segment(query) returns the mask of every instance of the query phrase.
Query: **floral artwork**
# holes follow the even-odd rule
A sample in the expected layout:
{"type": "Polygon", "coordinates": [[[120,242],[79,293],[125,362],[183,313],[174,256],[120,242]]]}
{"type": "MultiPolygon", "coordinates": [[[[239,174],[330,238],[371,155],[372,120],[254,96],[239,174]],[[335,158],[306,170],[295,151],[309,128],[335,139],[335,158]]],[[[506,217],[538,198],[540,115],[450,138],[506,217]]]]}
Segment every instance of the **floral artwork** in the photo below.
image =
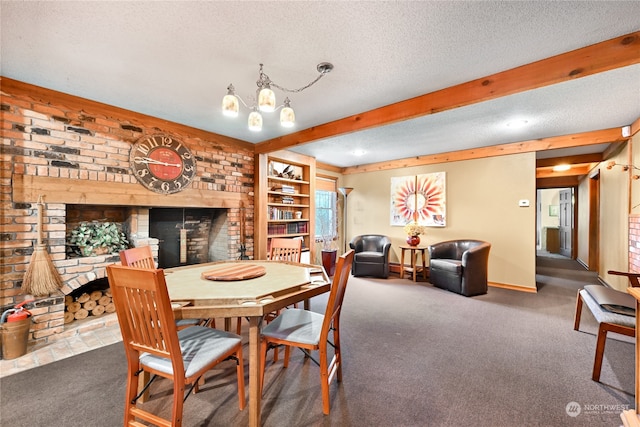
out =
{"type": "Polygon", "coordinates": [[[446,199],[445,172],[437,172],[439,173],[423,174],[414,176],[396,177],[391,178],[391,225],[403,226],[412,221],[423,226],[435,226],[444,227],[446,223],[446,199]]]}

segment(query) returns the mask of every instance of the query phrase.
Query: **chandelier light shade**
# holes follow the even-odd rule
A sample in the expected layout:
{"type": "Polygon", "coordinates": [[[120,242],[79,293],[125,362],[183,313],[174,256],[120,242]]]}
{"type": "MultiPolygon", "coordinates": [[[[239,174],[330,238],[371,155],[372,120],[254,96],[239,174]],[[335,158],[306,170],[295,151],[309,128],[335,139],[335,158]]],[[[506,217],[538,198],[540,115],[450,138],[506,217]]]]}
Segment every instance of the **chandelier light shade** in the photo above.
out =
{"type": "Polygon", "coordinates": [[[257,132],[262,130],[263,121],[262,116],[258,111],[252,111],[249,116],[248,121],[248,126],[249,130],[257,132]]]}
{"type": "Polygon", "coordinates": [[[256,97],[252,101],[251,105],[247,104],[242,98],[236,95],[234,86],[231,83],[227,88],[227,93],[224,97],[222,103],[222,111],[224,116],[231,117],[237,117],[239,113],[239,103],[241,102],[246,108],[251,110],[248,120],[249,129],[253,131],[261,131],[263,122],[262,116],[259,112],[268,113],[281,109],[280,116],[280,125],[286,128],[292,128],[295,124],[295,113],[290,104],[290,100],[287,96],[284,101],[283,105],[277,106],[275,92],[271,89],[273,87],[284,92],[295,93],[300,92],[312,86],[325,75],[333,70],[333,64],[324,62],[317,65],[318,76],[312,81],[303,87],[296,89],[288,89],[278,85],[271,80],[263,71],[263,64],[260,64],[259,75],[257,82],[256,97]]]}
{"type": "Polygon", "coordinates": [[[224,115],[230,117],[237,117],[239,110],[239,104],[238,99],[235,95],[234,89],[233,85],[229,85],[227,89],[228,89],[228,93],[224,96],[222,104],[222,110],[224,115]]]}
{"type": "Polygon", "coordinates": [[[289,128],[294,126],[295,122],[295,115],[294,111],[290,106],[290,101],[287,97],[284,102],[284,106],[280,113],[280,122],[283,127],[289,128]]]}
{"type": "Polygon", "coordinates": [[[275,93],[268,87],[267,87],[260,90],[258,104],[260,111],[265,112],[273,112],[276,107],[276,102],[275,93]]]}

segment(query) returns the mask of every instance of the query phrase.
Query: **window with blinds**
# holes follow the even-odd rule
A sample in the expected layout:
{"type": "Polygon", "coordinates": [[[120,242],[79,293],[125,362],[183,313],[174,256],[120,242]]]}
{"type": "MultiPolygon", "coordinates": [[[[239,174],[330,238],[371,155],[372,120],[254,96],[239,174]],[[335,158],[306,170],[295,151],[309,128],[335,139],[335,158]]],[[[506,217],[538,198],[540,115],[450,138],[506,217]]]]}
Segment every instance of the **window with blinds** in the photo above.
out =
{"type": "Polygon", "coordinates": [[[337,238],[337,181],[335,178],[318,176],[316,179],[315,204],[315,236],[316,240],[330,241],[337,238]]]}

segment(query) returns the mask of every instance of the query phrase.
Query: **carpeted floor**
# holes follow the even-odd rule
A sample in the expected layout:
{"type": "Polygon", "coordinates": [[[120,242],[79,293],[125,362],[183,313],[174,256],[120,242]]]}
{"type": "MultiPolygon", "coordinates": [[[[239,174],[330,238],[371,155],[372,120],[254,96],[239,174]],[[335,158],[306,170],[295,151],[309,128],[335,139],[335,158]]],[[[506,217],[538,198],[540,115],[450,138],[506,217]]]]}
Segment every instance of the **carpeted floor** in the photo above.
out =
{"type": "MultiPolygon", "coordinates": [[[[538,257],[537,295],[490,287],[488,295],[467,298],[420,283],[395,278],[379,279],[350,278],[341,324],[344,360],[343,383],[331,385],[331,416],[322,415],[318,368],[295,351],[289,368],[283,370],[281,362],[267,367],[263,406],[263,426],[619,426],[621,410],[633,407],[634,377],[634,348],[632,340],[612,334],[608,341],[600,384],[590,380],[597,324],[585,310],[580,333],[572,330],[576,290],[585,284],[598,282],[593,274],[583,270],[574,260],[538,257]],[[581,412],[568,412],[568,405],[581,412]]],[[[1,379],[0,388],[0,426],[121,426],[126,366],[121,342],[108,347],[1,379]]],[[[184,426],[240,426],[248,424],[248,410],[239,412],[232,364],[228,370],[213,370],[199,394],[189,397],[185,405],[184,426]]],[[[171,388],[167,380],[153,386],[151,400],[147,405],[165,413],[170,412],[171,388]]],[[[311,309],[321,311],[325,298],[314,298],[311,309]]]]}

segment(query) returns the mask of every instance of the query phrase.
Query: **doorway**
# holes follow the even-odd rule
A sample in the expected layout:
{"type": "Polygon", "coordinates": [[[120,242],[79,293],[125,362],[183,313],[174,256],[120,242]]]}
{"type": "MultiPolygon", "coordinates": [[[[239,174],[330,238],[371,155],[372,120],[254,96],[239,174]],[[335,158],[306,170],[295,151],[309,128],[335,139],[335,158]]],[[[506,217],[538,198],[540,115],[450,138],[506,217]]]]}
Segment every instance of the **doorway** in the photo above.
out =
{"type": "Polygon", "coordinates": [[[548,254],[573,258],[574,234],[574,188],[550,188],[550,189],[537,189],[536,247],[537,251],[548,254]]]}

